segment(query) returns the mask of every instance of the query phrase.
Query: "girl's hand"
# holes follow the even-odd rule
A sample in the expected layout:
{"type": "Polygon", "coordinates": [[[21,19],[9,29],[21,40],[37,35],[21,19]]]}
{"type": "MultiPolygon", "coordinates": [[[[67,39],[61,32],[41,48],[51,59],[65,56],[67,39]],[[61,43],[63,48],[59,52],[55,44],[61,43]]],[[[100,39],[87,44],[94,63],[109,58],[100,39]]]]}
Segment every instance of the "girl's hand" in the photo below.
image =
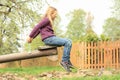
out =
{"type": "Polygon", "coordinates": [[[34,38],[28,37],[27,40],[28,43],[31,43],[33,39],[34,38]]]}

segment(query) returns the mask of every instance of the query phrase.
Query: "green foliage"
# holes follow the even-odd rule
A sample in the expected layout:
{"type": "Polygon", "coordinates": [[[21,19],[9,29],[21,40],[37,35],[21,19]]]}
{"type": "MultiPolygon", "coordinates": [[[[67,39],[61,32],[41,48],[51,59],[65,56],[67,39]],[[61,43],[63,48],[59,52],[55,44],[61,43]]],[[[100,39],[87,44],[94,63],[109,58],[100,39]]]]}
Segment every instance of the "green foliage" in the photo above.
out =
{"type": "Polygon", "coordinates": [[[98,37],[92,29],[91,23],[93,18],[93,16],[89,15],[88,18],[88,20],[84,19],[86,18],[86,12],[82,11],[84,10],[79,9],[77,10],[72,11],[74,12],[69,13],[69,15],[67,16],[71,17],[71,19],[68,25],[66,34],[68,38],[70,38],[74,41],[82,41],[91,42],[91,41],[95,42],[99,40],[99,38],[98,37]]]}
{"type": "Polygon", "coordinates": [[[25,45],[25,51],[35,50],[38,49],[39,46],[41,46],[45,45],[41,40],[40,36],[38,34],[38,37],[34,38],[36,39],[33,39],[32,43],[25,43],[24,47],[25,45]]]}
{"type": "Polygon", "coordinates": [[[67,27],[66,36],[67,37],[73,40],[74,41],[76,41],[82,38],[85,33],[85,11],[84,11],[80,9],[76,10],[74,10],[74,11],[69,13],[68,16],[70,19],[70,21],[67,27]]]}
{"type": "MultiPolygon", "coordinates": [[[[120,39],[120,0],[112,0],[114,5],[113,4],[112,11],[113,9],[112,17],[108,18],[105,22],[103,26],[103,34],[106,38],[108,41],[108,39],[112,40],[116,40],[120,39]]],[[[102,35],[101,37],[103,37],[102,35]]]]}
{"type": "Polygon", "coordinates": [[[84,40],[81,41],[90,42],[97,42],[99,40],[98,36],[94,33],[90,33],[86,34],[82,39],[84,40]]]}
{"type": "Polygon", "coordinates": [[[16,24],[14,20],[10,20],[10,21],[6,19],[10,19],[6,16],[7,17],[1,19],[3,20],[0,22],[1,26],[0,24],[0,32],[1,36],[0,37],[0,45],[1,43],[0,50],[0,54],[4,54],[8,53],[15,52],[17,51],[17,47],[20,45],[17,40],[18,40],[18,38],[17,34],[21,33],[19,31],[19,29],[16,24]]]}
{"type": "Polygon", "coordinates": [[[104,31],[103,34],[113,40],[115,40],[119,39],[120,35],[120,20],[118,20],[115,18],[108,18],[105,22],[104,26],[103,27],[104,31]]]}
{"type": "Polygon", "coordinates": [[[102,41],[107,41],[111,39],[109,37],[104,35],[105,34],[101,34],[100,37],[101,42],[102,41]]]}
{"type": "Polygon", "coordinates": [[[116,19],[120,20],[120,0],[113,0],[113,4],[114,3],[112,10],[113,8],[113,15],[116,19]]]}
{"type": "Polygon", "coordinates": [[[0,1],[0,19],[1,17],[0,22],[0,54],[5,54],[15,52],[17,52],[20,47],[22,47],[22,43],[24,38],[26,37],[21,35],[26,31],[26,32],[28,31],[24,29],[28,29],[28,27],[35,25],[35,23],[39,21],[41,17],[40,12],[38,15],[38,12],[42,7],[42,5],[39,5],[43,2],[40,0],[4,0],[0,1]],[[39,10],[37,10],[38,8],[39,10]]]}

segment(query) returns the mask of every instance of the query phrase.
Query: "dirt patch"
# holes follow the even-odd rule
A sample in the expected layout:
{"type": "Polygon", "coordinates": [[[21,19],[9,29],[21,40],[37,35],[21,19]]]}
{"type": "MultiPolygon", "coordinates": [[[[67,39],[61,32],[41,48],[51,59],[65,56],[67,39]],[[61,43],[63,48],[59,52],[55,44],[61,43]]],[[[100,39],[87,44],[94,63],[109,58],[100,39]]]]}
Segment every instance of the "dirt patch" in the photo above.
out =
{"type": "Polygon", "coordinates": [[[120,70],[102,70],[104,71],[98,70],[77,70],[79,71],[75,72],[68,73],[64,71],[56,71],[44,72],[40,74],[36,75],[26,75],[28,74],[22,75],[14,73],[1,73],[0,76],[0,80],[41,80],[39,79],[44,80],[48,80],[53,78],[62,79],[64,77],[69,77],[67,78],[76,77],[81,77],[94,76],[92,77],[97,76],[108,75],[119,74],[120,74],[120,70]]]}

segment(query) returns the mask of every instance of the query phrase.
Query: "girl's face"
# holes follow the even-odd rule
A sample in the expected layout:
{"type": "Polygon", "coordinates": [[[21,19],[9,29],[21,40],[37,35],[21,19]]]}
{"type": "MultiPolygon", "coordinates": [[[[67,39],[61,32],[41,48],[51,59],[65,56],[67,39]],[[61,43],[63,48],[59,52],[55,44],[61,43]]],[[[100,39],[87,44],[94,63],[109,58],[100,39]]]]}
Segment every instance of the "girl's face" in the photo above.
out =
{"type": "Polygon", "coordinates": [[[57,15],[57,11],[52,11],[51,14],[51,18],[54,20],[55,19],[57,15]]]}

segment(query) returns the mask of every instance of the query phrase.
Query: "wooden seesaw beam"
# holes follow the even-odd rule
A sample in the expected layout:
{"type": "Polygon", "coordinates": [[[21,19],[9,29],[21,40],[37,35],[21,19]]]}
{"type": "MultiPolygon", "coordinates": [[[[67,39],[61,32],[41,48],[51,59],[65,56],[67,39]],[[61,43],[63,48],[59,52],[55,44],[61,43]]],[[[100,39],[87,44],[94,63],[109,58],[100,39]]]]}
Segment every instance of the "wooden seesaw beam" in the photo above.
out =
{"type": "Polygon", "coordinates": [[[13,54],[0,55],[0,63],[10,62],[13,61],[22,60],[34,58],[47,56],[56,55],[57,55],[57,49],[58,48],[54,47],[43,48],[45,47],[41,48],[37,49],[39,50],[33,51],[30,53],[25,52],[27,53],[22,52],[24,53],[11,53],[13,54]]]}

